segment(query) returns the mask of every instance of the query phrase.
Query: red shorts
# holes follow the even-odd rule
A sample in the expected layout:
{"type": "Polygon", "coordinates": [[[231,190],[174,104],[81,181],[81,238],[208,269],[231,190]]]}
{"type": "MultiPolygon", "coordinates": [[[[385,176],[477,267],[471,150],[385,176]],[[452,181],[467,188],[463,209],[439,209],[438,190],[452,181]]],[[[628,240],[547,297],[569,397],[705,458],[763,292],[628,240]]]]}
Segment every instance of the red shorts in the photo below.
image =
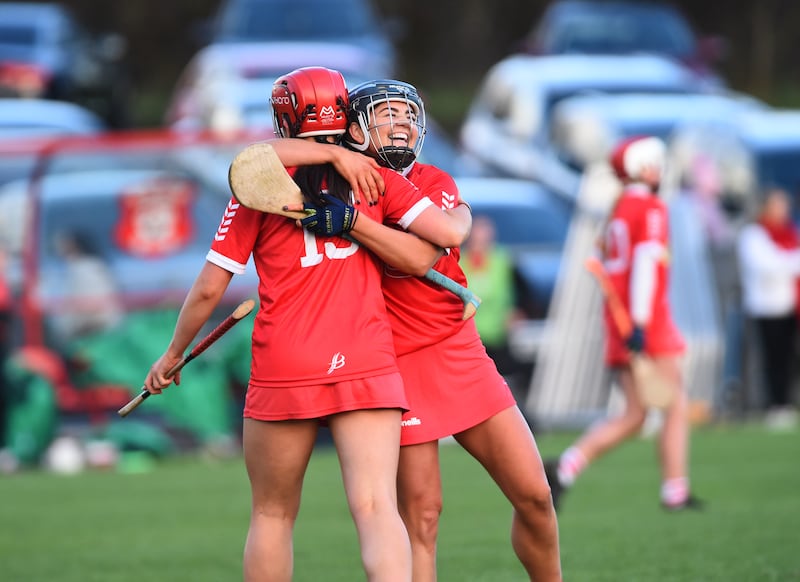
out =
{"type": "Polygon", "coordinates": [[[270,388],[249,386],[246,395],[243,417],[265,421],[273,421],[297,419],[323,418],[336,413],[355,410],[385,408],[398,408],[405,411],[409,409],[405,395],[402,377],[398,372],[361,379],[328,384],[283,388],[270,388]]]}
{"type": "Polygon", "coordinates": [[[470,321],[457,333],[432,346],[398,357],[398,361],[410,407],[402,417],[401,445],[419,444],[452,435],[473,427],[517,403],[505,380],[499,373],[492,359],[488,356],[475,328],[474,322],[470,321]]]}
{"type": "MultiPolygon", "coordinates": [[[[671,319],[653,320],[649,326],[645,335],[645,353],[651,356],[681,355],[685,350],[685,343],[680,332],[671,319]]],[[[605,357],[606,365],[613,366],[626,365],[630,360],[629,351],[624,340],[611,320],[608,309],[605,313],[606,341],[606,350],[605,357]]]]}

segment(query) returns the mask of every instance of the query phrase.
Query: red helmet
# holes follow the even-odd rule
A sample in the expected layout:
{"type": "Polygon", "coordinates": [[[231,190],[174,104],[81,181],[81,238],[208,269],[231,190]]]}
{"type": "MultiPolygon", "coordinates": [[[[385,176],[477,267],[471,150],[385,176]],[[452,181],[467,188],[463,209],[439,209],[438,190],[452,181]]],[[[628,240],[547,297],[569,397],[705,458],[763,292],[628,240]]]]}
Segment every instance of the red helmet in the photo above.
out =
{"type": "Polygon", "coordinates": [[[649,166],[654,166],[662,170],[665,161],[666,147],[662,140],[656,137],[648,136],[636,136],[626,139],[619,143],[613,150],[610,156],[610,163],[618,178],[622,180],[637,180],[641,178],[642,168],[649,166]]]}
{"type": "Polygon", "coordinates": [[[270,100],[273,110],[273,121],[276,132],[283,138],[316,136],[343,135],[347,126],[348,94],[343,76],[340,72],[323,67],[302,67],[278,78],[274,83],[270,100]]]}

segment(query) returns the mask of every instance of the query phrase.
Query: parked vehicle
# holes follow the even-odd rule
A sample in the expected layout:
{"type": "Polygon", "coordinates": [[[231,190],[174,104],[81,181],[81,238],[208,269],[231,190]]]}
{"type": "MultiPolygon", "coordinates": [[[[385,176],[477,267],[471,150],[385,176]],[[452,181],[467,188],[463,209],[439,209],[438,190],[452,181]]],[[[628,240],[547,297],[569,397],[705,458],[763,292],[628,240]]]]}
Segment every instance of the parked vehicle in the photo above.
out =
{"type": "Polygon", "coordinates": [[[262,129],[272,132],[272,114],[269,102],[273,82],[280,76],[302,66],[324,66],[341,71],[349,85],[353,86],[368,79],[361,72],[365,65],[361,51],[350,45],[329,43],[296,41],[292,42],[257,42],[212,44],[200,50],[189,62],[179,76],[165,114],[165,125],[180,129],[209,129],[213,131],[227,132],[245,129],[262,129]]]}
{"type": "Polygon", "coordinates": [[[62,101],[39,99],[0,98],[0,140],[38,138],[71,135],[95,134],[106,130],[106,124],[96,113],[77,104],[62,101]]]}
{"type": "Polygon", "coordinates": [[[128,101],[130,85],[123,59],[126,49],[126,40],[118,34],[90,35],[65,5],[54,3],[14,3],[2,2],[0,6],[0,93],[10,96],[48,98],[75,102],[94,110],[112,127],[125,127],[128,123],[128,101]]]}
{"type": "Polygon", "coordinates": [[[701,122],[730,121],[744,112],[769,108],[767,104],[751,96],[732,92],[716,94],[663,94],[641,93],[580,95],[564,99],[554,107],[551,131],[551,139],[560,159],[580,173],[587,165],[607,158],[615,144],[623,139],[637,135],[652,135],[668,140],[673,131],[682,126],[701,122]]]}
{"type": "Polygon", "coordinates": [[[285,42],[320,43],[319,52],[323,56],[326,44],[344,44],[352,48],[354,61],[348,70],[357,70],[368,78],[381,77],[391,77],[397,68],[397,56],[394,42],[398,36],[399,27],[395,21],[379,17],[369,0],[225,0],[220,5],[211,28],[209,44],[222,44],[262,42],[285,42]],[[356,67],[356,60],[362,63],[361,68],[356,67]]]}
{"type": "Polygon", "coordinates": [[[736,203],[736,207],[731,209],[744,219],[760,200],[759,196],[765,188],[775,186],[786,189],[793,199],[793,211],[796,223],[800,226],[800,117],[800,110],[784,109],[767,109],[748,112],[728,119],[687,125],[674,134],[672,141],[673,162],[680,177],[691,172],[693,162],[700,156],[708,158],[713,164],[730,199],[736,203]]]}
{"type": "Polygon", "coordinates": [[[652,53],[675,59],[715,83],[725,84],[713,68],[725,53],[725,42],[718,36],[698,36],[682,11],[673,4],[665,2],[640,2],[629,0],[558,0],[549,4],[522,44],[531,54],[627,54],[652,53]]]}
{"type": "Polygon", "coordinates": [[[632,93],[665,94],[707,93],[714,90],[684,67],[662,57],[649,55],[625,56],[588,56],[566,55],[543,56],[513,55],[494,65],[485,76],[461,127],[460,137],[463,148],[496,171],[505,175],[537,180],[570,197],[575,197],[578,186],[578,178],[573,170],[559,160],[551,139],[552,113],[559,102],[575,95],[632,93]]]}
{"type": "Polygon", "coordinates": [[[11,180],[29,176],[34,166],[38,152],[44,141],[66,136],[99,134],[107,129],[104,122],[93,112],[73,103],[41,99],[0,98],[0,186],[11,180]],[[3,155],[9,149],[14,155],[3,155]]]}

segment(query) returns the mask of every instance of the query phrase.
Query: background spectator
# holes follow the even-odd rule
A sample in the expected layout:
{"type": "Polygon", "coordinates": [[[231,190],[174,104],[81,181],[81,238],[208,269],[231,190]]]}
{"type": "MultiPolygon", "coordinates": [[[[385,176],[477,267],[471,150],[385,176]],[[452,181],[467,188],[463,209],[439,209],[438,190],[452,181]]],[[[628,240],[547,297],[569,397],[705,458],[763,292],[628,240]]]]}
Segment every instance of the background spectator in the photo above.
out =
{"type": "Polygon", "coordinates": [[[106,330],[118,324],[125,314],[117,292],[117,287],[112,274],[102,256],[93,249],[86,238],[79,233],[65,232],[58,235],[56,241],[58,251],[67,264],[67,273],[64,283],[66,294],[66,303],[64,311],[55,320],[54,324],[58,333],[65,339],[77,337],[90,333],[106,330]]]}
{"type": "Polygon", "coordinates": [[[798,419],[797,411],[792,402],[791,393],[799,308],[798,289],[800,278],[800,237],[791,217],[789,196],[783,189],[773,188],[766,192],[756,218],[742,229],[738,242],[738,253],[743,291],[743,306],[745,313],[755,324],[759,346],[766,392],[767,424],[774,428],[790,428],[796,426],[798,419]]]}
{"type": "MultiPolygon", "coordinates": [[[[489,355],[494,361],[500,373],[505,376],[513,388],[518,388],[517,376],[521,371],[522,366],[517,362],[510,351],[508,339],[510,326],[522,317],[515,305],[513,264],[507,250],[497,244],[495,226],[491,218],[484,215],[476,215],[473,220],[472,230],[469,237],[462,248],[461,266],[468,280],[469,288],[481,298],[482,303],[475,316],[475,323],[482,341],[489,355]]],[[[518,379],[524,381],[528,377],[518,379]]]]}

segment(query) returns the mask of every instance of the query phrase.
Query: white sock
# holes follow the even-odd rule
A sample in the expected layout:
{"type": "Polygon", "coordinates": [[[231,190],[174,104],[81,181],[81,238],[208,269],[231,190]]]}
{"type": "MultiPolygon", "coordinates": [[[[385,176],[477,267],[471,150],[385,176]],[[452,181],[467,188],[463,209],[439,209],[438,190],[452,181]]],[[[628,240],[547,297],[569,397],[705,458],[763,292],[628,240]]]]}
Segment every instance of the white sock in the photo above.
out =
{"type": "Polygon", "coordinates": [[[588,461],[582,452],[577,448],[573,446],[568,448],[559,459],[558,472],[558,478],[561,485],[568,487],[572,485],[578,476],[588,465],[588,461]]]}
{"type": "Polygon", "coordinates": [[[685,502],[689,495],[689,481],[687,477],[679,477],[664,481],[661,486],[661,501],[668,506],[674,506],[679,505],[685,502]]]}

